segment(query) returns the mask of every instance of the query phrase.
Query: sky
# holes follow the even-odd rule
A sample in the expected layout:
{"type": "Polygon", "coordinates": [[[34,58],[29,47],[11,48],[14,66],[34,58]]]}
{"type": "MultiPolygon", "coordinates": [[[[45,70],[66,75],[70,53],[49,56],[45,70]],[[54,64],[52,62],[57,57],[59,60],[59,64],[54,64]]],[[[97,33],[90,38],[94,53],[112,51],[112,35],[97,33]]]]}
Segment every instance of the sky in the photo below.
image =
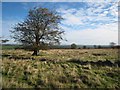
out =
{"type": "MultiPolygon", "coordinates": [[[[29,0],[21,0],[26,2],[7,2],[7,0],[4,1],[6,2],[2,2],[2,36],[10,40],[8,43],[14,43],[14,40],[9,36],[11,35],[10,30],[13,30],[13,27],[19,22],[24,21],[27,16],[29,9],[31,9],[35,7],[39,7],[39,6],[51,9],[55,9],[64,19],[65,20],[62,20],[60,25],[59,25],[65,32],[64,36],[62,36],[68,40],[66,41],[61,41],[61,44],[66,45],[74,43],[81,45],[109,45],[110,42],[113,42],[118,43],[118,13],[119,11],[118,6],[118,2],[113,1],[105,2],[107,1],[99,2],[27,2],[29,0]]],[[[10,1],[14,1],[16,0],[12,0],[10,1]]],[[[52,1],[54,0],[50,0],[52,1]]]]}

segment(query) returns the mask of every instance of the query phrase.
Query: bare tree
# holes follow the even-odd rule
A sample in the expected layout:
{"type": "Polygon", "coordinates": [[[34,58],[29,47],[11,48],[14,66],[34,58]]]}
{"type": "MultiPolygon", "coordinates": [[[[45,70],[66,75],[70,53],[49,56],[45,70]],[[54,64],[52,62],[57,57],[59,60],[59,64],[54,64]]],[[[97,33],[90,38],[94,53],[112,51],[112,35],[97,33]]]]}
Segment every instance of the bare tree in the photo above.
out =
{"type": "Polygon", "coordinates": [[[26,46],[26,45],[30,45],[33,49],[34,53],[31,55],[38,55],[39,51],[39,48],[41,44],[46,43],[60,43],[60,40],[63,40],[62,35],[64,32],[59,26],[60,23],[63,18],[55,11],[50,10],[46,8],[38,7],[40,8],[36,8],[29,10],[28,16],[26,18],[23,22],[19,23],[15,26],[13,31],[10,31],[13,33],[12,37],[17,41],[21,43],[26,46]]]}
{"type": "Polygon", "coordinates": [[[6,43],[10,40],[7,39],[3,39],[1,36],[0,38],[0,42],[1,44],[6,43]]]}

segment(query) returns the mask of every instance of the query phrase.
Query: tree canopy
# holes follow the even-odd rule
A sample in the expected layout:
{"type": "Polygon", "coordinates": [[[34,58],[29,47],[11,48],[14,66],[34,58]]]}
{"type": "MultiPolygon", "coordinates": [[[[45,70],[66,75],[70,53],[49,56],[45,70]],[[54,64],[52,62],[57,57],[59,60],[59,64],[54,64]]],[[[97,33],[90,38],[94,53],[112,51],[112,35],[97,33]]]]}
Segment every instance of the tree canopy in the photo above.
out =
{"type": "Polygon", "coordinates": [[[24,21],[20,23],[19,23],[15,26],[13,31],[10,31],[13,33],[12,37],[17,41],[21,43],[26,46],[27,45],[33,46],[32,47],[34,51],[33,55],[37,55],[39,50],[40,45],[46,43],[57,43],[59,44],[61,39],[62,40],[63,40],[62,36],[64,32],[59,26],[60,23],[63,19],[56,11],[50,10],[46,8],[38,7],[40,8],[35,7],[37,8],[34,8],[30,10],[29,9],[28,15],[24,21]]]}

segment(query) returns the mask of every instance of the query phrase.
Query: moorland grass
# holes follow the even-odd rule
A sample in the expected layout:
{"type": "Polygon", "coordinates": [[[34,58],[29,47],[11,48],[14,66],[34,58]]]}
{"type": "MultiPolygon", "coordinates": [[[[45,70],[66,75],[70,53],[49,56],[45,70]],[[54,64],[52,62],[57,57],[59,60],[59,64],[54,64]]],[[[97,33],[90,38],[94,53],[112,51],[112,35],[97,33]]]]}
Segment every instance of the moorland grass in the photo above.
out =
{"type": "Polygon", "coordinates": [[[32,52],[31,51],[17,50],[4,50],[3,52],[2,65],[2,77],[3,75],[2,82],[2,87],[5,88],[113,88],[117,89],[120,88],[120,67],[116,65],[112,66],[106,65],[99,65],[88,63],[83,65],[79,63],[76,63],[69,60],[79,60],[85,62],[85,61],[89,62],[92,61],[96,62],[102,60],[100,61],[104,61],[108,60],[112,62],[113,63],[117,60],[118,54],[116,49],[106,49],[108,50],[102,49],[96,49],[70,50],[66,50],[62,49],[58,50],[57,49],[55,50],[42,50],[40,56],[31,56],[32,52]],[[99,54],[104,53],[105,55],[101,56],[103,55],[94,56],[93,53],[99,54]]]}

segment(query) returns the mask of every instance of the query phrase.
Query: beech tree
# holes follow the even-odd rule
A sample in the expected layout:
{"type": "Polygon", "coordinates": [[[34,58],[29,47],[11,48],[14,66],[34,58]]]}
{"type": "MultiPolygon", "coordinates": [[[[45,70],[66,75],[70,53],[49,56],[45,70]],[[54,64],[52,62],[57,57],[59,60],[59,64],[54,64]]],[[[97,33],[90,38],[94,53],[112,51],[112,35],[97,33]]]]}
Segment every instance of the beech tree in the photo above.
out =
{"type": "Polygon", "coordinates": [[[60,43],[60,40],[63,40],[62,36],[64,32],[59,26],[60,23],[63,19],[56,11],[50,10],[46,8],[38,7],[40,8],[34,8],[30,10],[29,9],[28,15],[24,21],[20,23],[16,24],[13,31],[10,31],[13,33],[12,37],[17,41],[21,43],[26,46],[28,45],[32,47],[34,52],[33,53],[32,55],[38,55],[39,53],[39,48],[41,44],[48,43],[48,44],[51,43],[60,43]]]}

